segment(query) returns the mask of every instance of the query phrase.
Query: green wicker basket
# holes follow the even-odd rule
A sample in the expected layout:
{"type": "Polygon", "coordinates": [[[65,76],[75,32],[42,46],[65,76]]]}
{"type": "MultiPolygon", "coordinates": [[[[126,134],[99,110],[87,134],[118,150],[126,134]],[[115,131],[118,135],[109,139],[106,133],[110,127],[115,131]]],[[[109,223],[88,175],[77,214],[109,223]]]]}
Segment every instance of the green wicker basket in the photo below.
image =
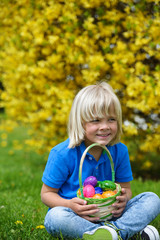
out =
{"type": "Polygon", "coordinates": [[[105,146],[101,145],[98,143],[94,143],[87,147],[83,154],[81,158],[79,170],[79,182],[81,195],[80,196],[77,190],[77,197],[83,199],[87,201],[87,204],[97,204],[99,209],[99,213],[98,211],[94,216],[91,217],[98,217],[100,218],[99,221],[103,221],[110,220],[112,217],[112,213],[111,213],[114,209],[115,208],[111,205],[117,201],[116,198],[118,196],[121,194],[121,187],[119,184],[115,183],[117,192],[116,194],[107,198],[99,199],[88,198],[84,197],[83,193],[82,176],[82,168],[85,157],[87,153],[92,147],[97,146],[102,147],[104,153],[107,153],[108,157],[109,158],[112,172],[112,182],[115,182],[115,178],[114,165],[113,160],[109,151],[105,146]]]}

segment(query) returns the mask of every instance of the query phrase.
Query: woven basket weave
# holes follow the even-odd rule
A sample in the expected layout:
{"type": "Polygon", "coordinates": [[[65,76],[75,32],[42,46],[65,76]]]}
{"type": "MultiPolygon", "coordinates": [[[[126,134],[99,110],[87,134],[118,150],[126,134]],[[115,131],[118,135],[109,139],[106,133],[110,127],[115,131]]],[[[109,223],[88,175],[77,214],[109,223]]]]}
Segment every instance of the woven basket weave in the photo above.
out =
{"type": "Polygon", "coordinates": [[[81,158],[79,170],[79,181],[81,196],[77,190],[77,197],[78,197],[87,201],[87,204],[97,204],[98,208],[99,208],[99,212],[98,212],[94,215],[91,217],[97,217],[101,218],[98,220],[101,221],[110,220],[112,217],[112,213],[111,213],[114,209],[115,208],[111,205],[117,201],[116,198],[118,196],[121,194],[121,187],[119,184],[115,183],[117,192],[116,194],[107,198],[99,199],[88,198],[84,197],[83,193],[82,176],[82,168],[85,157],[87,153],[92,147],[97,146],[102,147],[105,154],[106,152],[109,158],[112,172],[112,182],[115,182],[115,178],[114,165],[113,160],[109,151],[106,147],[97,143],[94,143],[87,147],[83,154],[81,158]]]}

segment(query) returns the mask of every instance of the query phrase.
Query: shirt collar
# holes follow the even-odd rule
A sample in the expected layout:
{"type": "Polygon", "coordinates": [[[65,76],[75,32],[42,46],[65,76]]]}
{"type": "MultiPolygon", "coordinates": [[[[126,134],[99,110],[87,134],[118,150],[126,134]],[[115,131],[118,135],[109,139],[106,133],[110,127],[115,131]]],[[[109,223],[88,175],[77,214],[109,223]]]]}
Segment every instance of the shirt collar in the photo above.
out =
{"type": "MultiPolygon", "coordinates": [[[[86,149],[86,147],[84,141],[83,141],[80,146],[80,147],[81,157],[86,149]]],[[[87,159],[92,160],[94,159],[95,160],[93,156],[88,152],[86,154],[87,159]]]]}
{"type": "MultiPolygon", "coordinates": [[[[104,162],[109,161],[107,154],[108,153],[103,154],[103,151],[98,162],[98,165],[104,162]]],[[[84,141],[83,141],[79,147],[80,147],[81,157],[83,153],[86,149],[86,147],[84,141]]],[[[87,159],[91,160],[95,160],[96,161],[94,157],[89,153],[88,154],[88,151],[86,155],[87,159]]]]}

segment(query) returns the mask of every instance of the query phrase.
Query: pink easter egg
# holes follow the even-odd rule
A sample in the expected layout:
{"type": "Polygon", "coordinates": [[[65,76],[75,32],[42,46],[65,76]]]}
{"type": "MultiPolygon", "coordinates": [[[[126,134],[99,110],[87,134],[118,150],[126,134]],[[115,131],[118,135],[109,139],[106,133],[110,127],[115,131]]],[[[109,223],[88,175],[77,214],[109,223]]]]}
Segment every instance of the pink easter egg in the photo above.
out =
{"type": "Polygon", "coordinates": [[[95,190],[93,186],[91,185],[86,185],[83,189],[84,198],[85,197],[90,198],[94,196],[95,192],[95,190]]]}

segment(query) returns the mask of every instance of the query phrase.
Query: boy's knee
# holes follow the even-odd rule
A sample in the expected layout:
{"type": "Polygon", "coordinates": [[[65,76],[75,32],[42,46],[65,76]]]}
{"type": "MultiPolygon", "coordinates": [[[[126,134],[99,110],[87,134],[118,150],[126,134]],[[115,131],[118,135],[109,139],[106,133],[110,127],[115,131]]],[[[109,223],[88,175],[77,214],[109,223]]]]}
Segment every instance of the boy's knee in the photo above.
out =
{"type": "Polygon", "coordinates": [[[151,201],[151,198],[153,202],[154,201],[156,203],[160,204],[160,199],[158,195],[156,193],[152,192],[146,192],[146,194],[151,201]]]}
{"type": "Polygon", "coordinates": [[[54,222],[53,221],[57,222],[61,219],[65,217],[66,213],[65,207],[55,207],[51,209],[50,209],[47,214],[45,218],[45,222],[48,221],[54,222]]]}
{"type": "Polygon", "coordinates": [[[59,226],[61,225],[63,221],[61,220],[64,219],[65,212],[64,207],[55,207],[51,209],[50,209],[46,215],[44,223],[44,225],[47,231],[51,234],[52,234],[52,235],[57,233],[58,231],[59,226]]]}
{"type": "Polygon", "coordinates": [[[158,195],[152,192],[146,192],[145,194],[147,198],[147,202],[149,207],[153,209],[153,212],[155,212],[155,218],[159,213],[160,215],[160,199],[158,195]]]}

